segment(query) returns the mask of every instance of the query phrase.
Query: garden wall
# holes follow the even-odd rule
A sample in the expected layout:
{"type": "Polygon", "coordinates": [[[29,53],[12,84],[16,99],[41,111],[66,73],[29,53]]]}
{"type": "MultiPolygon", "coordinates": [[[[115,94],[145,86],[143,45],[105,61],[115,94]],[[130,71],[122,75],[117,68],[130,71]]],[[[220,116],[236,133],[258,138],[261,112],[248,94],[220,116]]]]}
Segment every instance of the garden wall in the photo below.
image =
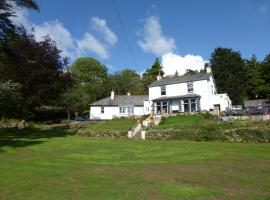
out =
{"type": "Polygon", "coordinates": [[[127,138],[127,131],[105,131],[99,132],[95,131],[83,130],[79,129],[81,130],[78,130],[77,134],[81,136],[95,137],[114,138],[127,138]]]}

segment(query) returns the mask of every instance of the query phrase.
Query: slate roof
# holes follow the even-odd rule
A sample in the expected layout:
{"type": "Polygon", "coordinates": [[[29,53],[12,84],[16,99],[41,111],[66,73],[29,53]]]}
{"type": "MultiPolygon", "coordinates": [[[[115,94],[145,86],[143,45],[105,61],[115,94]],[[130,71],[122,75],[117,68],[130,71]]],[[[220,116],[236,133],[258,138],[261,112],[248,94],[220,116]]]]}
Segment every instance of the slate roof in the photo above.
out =
{"type": "Polygon", "coordinates": [[[156,101],[169,100],[180,99],[191,98],[196,97],[200,97],[200,95],[192,93],[193,94],[189,94],[177,96],[166,96],[157,98],[152,100],[152,101],[156,101]]]}
{"type": "Polygon", "coordinates": [[[179,83],[190,82],[202,80],[209,80],[211,75],[212,74],[206,73],[195,73],[197,74],[187,75],[172,77],[166,77],[156,81],[152,83],[147,87],[150,87],[159,86],[172,84],[179,83]]]}
{"type": "Polygon", "coordinates": [[[144,101],[149,99],[148,95],[133,95],[129,96],[125,95],[115,95],[114,100],[111,100],[111,96],[105,98],[91,104],[89,105],[92,106],[112,106],[127,105],[142,106],[144,105],[144,101]]]}

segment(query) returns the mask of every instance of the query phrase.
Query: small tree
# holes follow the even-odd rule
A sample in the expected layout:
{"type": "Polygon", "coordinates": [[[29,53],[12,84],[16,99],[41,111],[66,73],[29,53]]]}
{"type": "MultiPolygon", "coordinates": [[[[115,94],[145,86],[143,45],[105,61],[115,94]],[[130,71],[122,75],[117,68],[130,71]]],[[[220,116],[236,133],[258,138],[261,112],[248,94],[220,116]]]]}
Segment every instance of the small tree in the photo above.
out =
{"type": "Polygon", "coordinates": [[[60,97],[60,104],[65,110],[67,114],[67,119],[70,120],[71,113],[75,112],[76,113],[77,113],[83,110],[83,106],[82,104],[83,100],[82,99],[82,94],[81,96],[80,92],[76,91],[75,88],[63,93],[60,97]]]}

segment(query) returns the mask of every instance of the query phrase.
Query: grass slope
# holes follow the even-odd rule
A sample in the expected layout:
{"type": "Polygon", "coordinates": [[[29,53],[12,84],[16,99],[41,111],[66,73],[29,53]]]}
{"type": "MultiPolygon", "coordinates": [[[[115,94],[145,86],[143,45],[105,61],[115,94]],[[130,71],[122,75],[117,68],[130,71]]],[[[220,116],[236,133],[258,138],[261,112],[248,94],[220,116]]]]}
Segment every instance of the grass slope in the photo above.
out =
{"type": "Polygon", "coordinates": [[[216,130],[221,130],[237,128],[250,128],[255,126],[261,128],[261,129],[265,129],[270,127],[270,122],[268,121],[248,121],[250,120],[235,121],[224,123],[220,123],[217,117],[214,116],[209,114],[197,114],[195,115],[180,115],[163,118],[161,122],[158,126],[154,126],[151,128],[156,129],[184,129],[182,130],[189,129],[198,129],[205,130],[203,129],[216,130]]]}
{"type": "Polygon", "coordinates": [[[61,199],[196,199],[267,199],[270,195],[270,151],[269,144],[258,144],[254,143],[244,144],[211,142],[205,143],[170,141],[145,141],[122,139],[101,139],[72,135],[71,131],[12,130],[0,129],[0,199],[61,199]]]}
{"type": "Polygon", "coordinates": [[[102,121],[94,124],[89,124],[83,127],[83,130],[96,131],[98,132],[99,130],[100,132],[107,131],[128,131],[129,128],[133,127],[135,123],[136,123],[134,118],[121,118],[119,119],[115,119],[106,121],[102,121]]]}

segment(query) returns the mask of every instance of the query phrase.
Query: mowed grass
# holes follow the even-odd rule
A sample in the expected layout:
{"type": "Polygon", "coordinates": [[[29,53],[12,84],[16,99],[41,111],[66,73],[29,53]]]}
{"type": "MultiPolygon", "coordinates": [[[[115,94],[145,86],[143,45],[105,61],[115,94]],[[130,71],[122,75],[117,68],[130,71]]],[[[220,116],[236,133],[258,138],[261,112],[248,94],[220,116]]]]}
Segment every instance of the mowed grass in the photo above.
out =
{"type": "Polygon", "coordinates": [[[101,121],[96,123],[90,124],[87,125],[82,128],[84,130],[95,131],[99,132],[98,131],[104,132],[105,131],[127,131],[131,128],[133,127],[136,122],[134,118],[118,118],[120,119],[116,119],[105,121],[101,121]]]}
{"type": "Polygon", "coordinates": [[[270,122],[268,121],[265,122],[261,121],[254,121],[244,120],[240,121],[240,120],[229,122],[224,123],[220,122],[218,118],[212,115],[208,114],[196,114],[192,115],[180,115],[168,117],[167,118],[163,117],[161,122],[158,126],[154,126],[151,128],[156,129],[183,129],[181,130],[190,129],[211,130],[221,130],[237,128],[248,128],[257,127],[266,130],[270,130],[270,122]]]}
{"type": "Polygon", "coordinates": [[[143,199],[237,199],[270,199],[270,151],[269,144],[246,143],[190,142],[168,141],[145,141],[137,140],[81,137],[64,130],[52,131],[43,131],[35,129],[19,130],[0,129],[0,199],[25,199],[29,200],[44,199],[143,199]]]}

